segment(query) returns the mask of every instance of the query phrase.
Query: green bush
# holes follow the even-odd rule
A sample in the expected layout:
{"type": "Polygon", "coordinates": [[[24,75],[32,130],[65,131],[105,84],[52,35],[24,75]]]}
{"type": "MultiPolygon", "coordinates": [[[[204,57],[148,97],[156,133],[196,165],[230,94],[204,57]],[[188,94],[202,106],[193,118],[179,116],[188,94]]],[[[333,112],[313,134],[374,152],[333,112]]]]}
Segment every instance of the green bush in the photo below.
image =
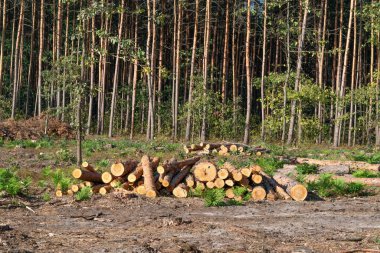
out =
{"type": "Polygon", "coordinates": [[[308,190],[316,192],[319,196],[324,197],[350,196],[358,196],[366,194],[365,187],[362,183],[346,183],[342,180],[338,179],[333,179],[331,174],[321,174],[320,178],[313,182],[308,183],[308,190]]]}
{"type": "Polygon", "coordinates": [[[27,178],[23,180],[19,178],[16,174],[16,173],[9,169],[0,169],[0,192],[4,191],[8,194],[12,196],[14,196],[26,193],[31,183],[31,178],[27,178]]]}
{"type": "Polygon", "coordinates": [[[380,172],[377,172],[365,170],[357,170],[353,172],[352,175],[357,178],[376,178],[380,177],[380,172]]]}
{"type": "Polygon", "coordinates": [[[69,187],[72,182],[70,177],[66,177],[64,173],[64,172],[59,169],[58,169],[52,173],[51,176],[55,189],[59,189],[63,192],[66,192],[69,188],[69,187]]]}
{"type": "Polygon", "coordinates": [[[67,162],[74,163],[76,158],[75,157],[70,150],[69,150],[65,148],[59,150],[55,153],[56,159],[59,162],[67,162]]]}
{"type": "Polygon", "coordinates": [[[224,189],[207,189],[203,192],[203,196],[205,203],[205,204],[207,207],[216,206],[224,206],[225,204],[224,200],[225,196],[225,194],[224,189]]]}
{"type": "Polygon", "coordinates": [[[299,175],[316,174],[318,173],[318,167],[316,165],[308,164],[300,164],[296,166],[296,170],[299,175]]]}
{"type": "Polygon", "coordinates": [[[81,201],[88,200],[90,199],[92,195],[92,191],[91,187],[86,186],[81,189],[75,194],[75,198],[77,201],[81,201]]]}
{"type": "Polygon", "coordinates": [[[263,168],[264,172],[271,176],[279,169],[283,167],[284,163],[284,162],[279,160],[275,158],[260,158],[256,160],[256,163],[263,168]]]}

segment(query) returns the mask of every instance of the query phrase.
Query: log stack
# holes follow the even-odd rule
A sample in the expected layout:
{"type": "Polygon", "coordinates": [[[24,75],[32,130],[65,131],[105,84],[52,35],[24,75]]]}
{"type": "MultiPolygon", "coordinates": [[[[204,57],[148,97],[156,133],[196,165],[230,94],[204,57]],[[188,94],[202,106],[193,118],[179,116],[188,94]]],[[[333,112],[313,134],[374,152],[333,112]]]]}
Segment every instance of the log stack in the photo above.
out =
{"type": "MultiPolygon", "coordinates": [[[[284,175],[271,177],[264,172],[260,166],[254,165],[249,167],[239,168],[228,162],[218,167],[213,162],[203,160],[198,156],[179,161],[174,158],[164,161],[160,165],[160,159],[156,157],[151,158],[145,154],[139,162],[135,160],[130,160],[123,162],[117,162],[111,165],[110,170],[103,173],[98,173],[91,165],[86,162],[82,164],[82,168],[76,169],[72,172],[74,178],[84,182],[72,186],[66,194],[73,195],[85,186],[92,187],[92,192],[105,195],[113,191],[118,191],[122,189],[128,192],[146,196],[150,198],[154,198],[161,195],[172,195],[179,198],[183,198],[188,197],[191,189],[205,190],[210,189],[224,189],[226,193],[226,197],[237,200],[242,200],[242,196],[235,195],[234,191],[235,187],[244,187],[254,201],[271,200],[275,200],[280,199],[302,201],[306,199],[307,195],[307,191],[304,186],[292,180],[284,175]]],[[[194,149],[199,149],[201,145],[192,147],[194,149]]]]}
{"type": "Polygon", "coordinates": [[[203,142],[199,144],[184,145],[184,150],[186,154],[190,154],[194,153],[198,155],[203,155],[216,154],[221,156],[240,155],[248,155],[255,154],[260,157],[264,153],[268,153],[269,150],[260,146],[256,147],[252,147],[244,144],[238,143],[203,143],[203,142]]]}

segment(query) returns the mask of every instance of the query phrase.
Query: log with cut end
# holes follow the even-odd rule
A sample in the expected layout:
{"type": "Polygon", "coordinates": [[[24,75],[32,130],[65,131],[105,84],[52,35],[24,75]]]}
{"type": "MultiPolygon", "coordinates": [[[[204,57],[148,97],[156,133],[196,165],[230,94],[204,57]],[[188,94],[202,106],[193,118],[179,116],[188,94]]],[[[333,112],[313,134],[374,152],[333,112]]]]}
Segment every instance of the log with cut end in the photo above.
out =
{"type": "MultiPolygon", "coordinates": [[[[142,177],[143,173],[143,168],[141,164],[142,163],[140,163],[133,172],[129,174],[127,178],[129,182],[131,182],[132,183],[137,181],[142,177]]],[[[151,165],[152,169],[156,169],[159,163],[160,158],[154,157],[151,162],[151,165]]]]}
{"type": "Polygon", "coordinates": [[[220,178],[216,178],[214,182],[216,188],[220,189],[224,188],[225,184],[225,181],[224,180],[220,178]]]}
{"type": "Polygon", "coordinates": [[[135,188],[135,192],[140,195],[146,195],[147,191],[144,185],[141,185],[135,188]]]}
{"type": "Polygon", "coordinates": [[[292,198],[297,201],[302,201],[306,199],[308,193],[306,187],[294,180],[287,176],[280,173],[276,173],[273,177],[274,180],[281,185],[292,198]]]}
{"type": "Polygon", "coordinates": [[[100,189],[108,185],[106,184],[99,184],[92,187],[92,193],[99,193],[100,189]]]}
{"type": "Polygon", "coordinates": [[[116,177],[122,177],[130,173],[137,167],[138,163],[136,160],[131,160],[123,163],[120,162],[112,164],[111,169],[111,173],[116,177]]]}
{"type": "Polygon", "coordinates": [[[380,171],[380,164],[371,164],[366,162],[356,161],[343,161],[327,160],[323,160],[304,158],[297,158],[296,161],[298,163],[305,163],[313,165],[321,166],[334,165],[344,165],[348,166],[351,170],[365,170],[376,171],[380,171]]]}
{"type": "Polygon", "coordinates": [[[228,172],[232,174],[232,176],[233,180],[237,181],[241,181],[243,177],[242,173],[238,170],[237,171],[236,167],[231,164],[232,163],[227,162],[223,164],[222,168],[227,170],[228,172]]]}
{"type": "Polygon", "coordinates": [[[166,160],[163,164],[157,167],[157,172],[160,174],[164,174],[162,175],[169,173],[170,171],[178,169],[177,164],[177,160],[174,158],[169,159],[171,160],[166,160]]]}
{"type": "Polygon", "coordinates": [[[95,184],[92,182],[87,181],[83,183],[85,184],[83,185],[90,187],[91,187],[95,184]]]}
{"type": "Polygon", "coordinates": [[[232,152],[237,152],[238,150],[238,149],[237,145],[233,144],[229,147],[229,150],[232,152]]]}
{"type": "Polygon", "coordinates": [[[272,186],[275,191],[282,199],[286,200],[290,200],[292,199],[290,195],[272,178],[266,174],[266,173],[262,171],[260,173],[267,182],[272,186]]]}
{"type": "Polygon", "coordinates": [[[73,169],[72,175],[75,179],[79,179],[85,181],[89,181],[98,183],[102,183],[102,179],[100,174],[96,172],[92,172],[84,170],[79,169],[75,169],[74,171],[73,169]]]}
{"type": "Polygon", "coordinates": [[[168,174],[167,173],[164,177],[161,183],[163,184],[161,185],[165,187],[165,188],[169,187],[170,184],[172,180],[175,175],[176,172],[173,170],[174,171],[170,171],[168,174]]]}
{"type": "Polygon", "coordinates": [[[216,188],[215,187],[215,183],[212,181],[210,181],[206,183],[206,187],[210,189],[216,188]]]}
{"type": "Polygon", "coordinates": [[[68,190],[67,191],[67,195],[69,196],[73,196],[74,194],[74,192],[70,189],[68,190]]]}
{"type": "Polygon", "coordinates": [[[241,171],[242,174],[247,177],[250,177],[252,172],[251,168],[242,168],[241,171]]]}
{"type": "Polygon", "coordinates": [[[343,165],[326,165],[318,167],[318,173],[327,173],[339,175],[343,175],[348,174],[350,173],[350,169],[348,165],[347,165],[341,164],[343,165]]]}
{"type": "Polygon", "coordinates": [[[173,189],[173,195],[178,198],[186,198],[188,195],[189,187],[183,183],[180,184],[173,189]]]}
{"type": "Polygon", "coordinates": [[[235,197],[234,191],[233,188],[230,188],[226,190],[225,195],[227,198],[232,199],[235,197]]]}
{"type": "Polygon", "coordinates": [[[101,178],[103,183],[108,184],[114,180],[116,178],[109,172],[104,172],[103,174],[102,172],[101,178]]]}
{"type": "Polygon", "coordinates": [[[97,172],[93,166],[92,166],[87,162],[83,162],[82,165],[82,167],[88,171],[92,172],[97,173],[97,172]]]}
{"type": "Polygon", "coordinates": [[[111,192],[112,188],[113,190],[112,186],[108,185],[106,185],[102,187],[99,189],[99,194],[104,195],[105,195],[110,192],[111,192]]]}
{"type": "Polygon", "coordinates": [[[258,173],[262,171],[263,171],[261,167],[258,165],[255,165],[251,166],[251,171],[254,172],[258,172],[258,173]]]}
{"type": "Polygon", "coordinates": [[[196,188],[201,190],[205,190],[205,184],[203,182],[197,181],[196,182],[196,188]]]}
{"type": "Polygon", "coordinates": [[[77,185],[72,185],[71,188],[71,190],[75,193],[79,191],[79,186],[77,185]]]}
{"type": "Polygon", "coordinates": [[[256,184],[261,184],[263,180],[262,176],[261,174],[253,173],[251,177],[252,182],[254,182],[256,184]]]}
{"type": "Polygon", "coordinates": [[[243,176],[241,172],[239,171],[235,171],[233,172],[232,173],[232,177],[234,181],[239,182],[243,179],[243,176]]]}
{"type": "Polygon", "coordinates": [[[222,168],[218,170],[218,174],[217,172],[219,178],[221,179],[225,179],[229,177],[229,173],[228,170],[222,168]]]}
{"type": "Polygon", "coordinates": [[[253,188],[251,194],[252,199],[256,201],[260,201],[265,199],[266,195],[266,193],[265,189],[261,186],[257,186],[253,188]]]}
{"type": "Polygon", "coordinates": [[[188,174],[185,179],[186,183],[186,184],[188,187],[193,188],[195,184],[195,180],[193,175],[192,174],[188,174]]]}
{"type": "Polygon", "coordinates": [[[235,182],[231,179],[227,179],[226,181],[225,179],[225,185],[230,186],[230,187],[234,186],[235,182]]]}
{"type": "Polygon", "coordinates": [[[59,198],[63,196],[63,192],[60,190],[56,190],[55,194],[57,198],[58,196],[59,198]]]}
{"type": "Polygon", "coordinates": [[[143,169],[144,180],[144,184],[146,191],[146,196],[151,198],[155,198],[157,195],[157,191],[155,186],[155,182],[152,165],[150,161],[148,155],[147,157],[146,155],[142,157],[141,162],[143,169]]]}
{"type": "Polygon", "coordinates": [[[185,153],[188,154],[195,151],[203,150],[204,148],[204,146],[203,145],[191,144],[190,146],[186,146],[185,144],[184,149],[185,153]]]}
{"type": "Polygon", "coordinates": [[[189,173],[191,168],[191,166],[185,166],[182,170],[177,173],[177,175],[175,175],[171,181],[169,187],[168,185],[168,190],[171,191],[173,191],[175,187],[181,183],[189,173]]]}
{"type": "Polygon", "coordinates": [[[193,173],[196,179],[202,182],[207,182],[212,181],[216,178],[217,174],[217,171],[215,165],[209,162],[198,162],[194,167],[194,171],[193,173]]]}

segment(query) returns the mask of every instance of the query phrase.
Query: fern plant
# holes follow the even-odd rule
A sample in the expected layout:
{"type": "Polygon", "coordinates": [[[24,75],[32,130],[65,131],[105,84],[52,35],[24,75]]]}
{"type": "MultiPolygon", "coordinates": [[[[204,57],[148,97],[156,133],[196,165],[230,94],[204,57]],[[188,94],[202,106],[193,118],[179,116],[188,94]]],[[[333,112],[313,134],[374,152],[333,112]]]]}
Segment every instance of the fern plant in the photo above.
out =
{"type": "Polygon", "coordinates": [[[88,200],[90,199],[92,195],[92,191],[91,187],[87,186],[81,189],[75,194],[75,198],[77,201],[81,201],[88,200]]]}
{"type": "Polygon", "coordinates": [[[4,191],[5,192],[10,195],[13,196],[19,195],[23,193],[26,193],[32,181],[31,178],[27,178],[23,180],[18,177],[15,172],[10,169],[0,169],[0,192],[4,191]]]}
{"type": "Polygon", "coordinates": [[[208,189],[203,192],[203,196],[205,203],[205,204],[207,207],[216,206],[224,206],[225,204],[224,200],[225,194],[224,189],[208,189]]]}

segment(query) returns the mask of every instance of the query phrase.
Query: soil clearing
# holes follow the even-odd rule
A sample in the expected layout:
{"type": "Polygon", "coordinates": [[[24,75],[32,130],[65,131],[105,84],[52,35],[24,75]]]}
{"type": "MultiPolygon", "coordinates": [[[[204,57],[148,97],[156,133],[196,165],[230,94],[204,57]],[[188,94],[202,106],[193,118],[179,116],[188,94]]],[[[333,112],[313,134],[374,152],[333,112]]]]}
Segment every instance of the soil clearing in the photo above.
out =
{"type": "Polygon", "coordinates": [[[65,198],[45,203],[35,202],[30,205],[34,212],[25,208],[0,209],[0,223],[10,226],[0,230],[0,252],[343,252],[347,250],[368,248],[379,249],[380,227],[380,196],[350,199],[345,198],[332,201],[309,201],[305,202],[283,201],[254,203],[250,202],[243,206],[219,207],[204,208],[202,199],[179,199],[164,197],[153,199],[138,197],[120,199],[114,193],[103,197],[94,196],[91,201],[78,203],[65,198]]]}

